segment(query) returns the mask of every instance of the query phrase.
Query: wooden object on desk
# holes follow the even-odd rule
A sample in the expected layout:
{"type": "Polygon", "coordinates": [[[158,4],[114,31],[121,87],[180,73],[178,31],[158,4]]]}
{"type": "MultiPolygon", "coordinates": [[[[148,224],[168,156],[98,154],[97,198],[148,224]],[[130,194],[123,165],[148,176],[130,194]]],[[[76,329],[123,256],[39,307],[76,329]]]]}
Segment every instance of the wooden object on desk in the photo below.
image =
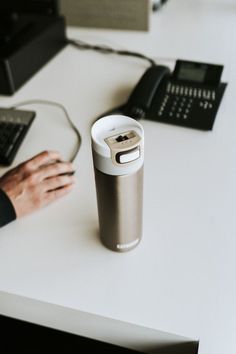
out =
{"type": "Polygon", "coordinates": [[[107,28],[120,29],[133,30],[148,31],[149,27],[149,20],[151,12],[151,0],[79,0],[81,1],[73,0],[61,0],[60,5],[62,14],[65,15],[68,25],[73,26],[90,27],[107,28]]]}

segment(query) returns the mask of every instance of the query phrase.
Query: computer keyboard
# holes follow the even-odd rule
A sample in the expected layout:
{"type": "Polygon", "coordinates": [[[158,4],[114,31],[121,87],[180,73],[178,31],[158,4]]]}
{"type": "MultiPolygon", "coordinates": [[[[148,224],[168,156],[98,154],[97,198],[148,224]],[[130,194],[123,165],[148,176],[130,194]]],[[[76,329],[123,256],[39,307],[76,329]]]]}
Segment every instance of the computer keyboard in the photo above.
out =
{"type": "Polygon", "coordinates": [[[0,108],[0,165],[9,166],[13,161],[21,145],[25,136],[35,117],[36,113],[33,111],[27,111],[21,110],[0,108]]]}

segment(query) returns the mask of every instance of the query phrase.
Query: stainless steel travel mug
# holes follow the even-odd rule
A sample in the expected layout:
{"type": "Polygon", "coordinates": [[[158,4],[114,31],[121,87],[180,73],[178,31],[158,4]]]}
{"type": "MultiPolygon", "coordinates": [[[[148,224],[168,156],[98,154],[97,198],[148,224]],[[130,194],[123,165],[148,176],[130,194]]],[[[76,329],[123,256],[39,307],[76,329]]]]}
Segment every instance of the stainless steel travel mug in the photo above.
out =
{"type": "Polygon", "coordinates": [[[142,236],[143,184],[144,143],[144,132],[140,123],[133,119],[122,115],[111,115],[100,119],[94,123],[91,131],[92,141],[92,148],[96,187],[99,222],[100,235],[102,243],[108,248],[114,251],[121,252],[127,251],[138,245],[142,236]]]}

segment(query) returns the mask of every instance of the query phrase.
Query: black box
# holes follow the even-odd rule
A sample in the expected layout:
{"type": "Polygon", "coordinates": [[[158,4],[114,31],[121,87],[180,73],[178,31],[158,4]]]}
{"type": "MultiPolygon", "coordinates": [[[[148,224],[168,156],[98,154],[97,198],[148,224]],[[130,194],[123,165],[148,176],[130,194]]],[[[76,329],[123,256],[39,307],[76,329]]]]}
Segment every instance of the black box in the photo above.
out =
{"type": "MultiPolygon", "coordinates": [[[[0,36],[6,35],[0,38],[0,94],[11,95],[27,81],[45,64],[66,45],[65,23],[64,18],[58,15],[56,8],[52,8],[51,12],[46,8],[44,13],[42,8],[38,8],[34,9],[26,7],[22,8],[23,14],[18,7],[15,12],[12,7],[9,14],[5,9],[0,16],[1,20],[0,36]]],[[[48,6],[48,2],[42,1],[48,6]]],[[[55,5],[55,1],[51,2],[55,5]]],[[[17,3],[20,4],[21,0],[17,3]]]]}
{"type": "Polygon", "coordinates": [[[3,0],[0,3],[0,14],[4,14],[8,15],[14,13],[24,13],[37,14],[54,15],[58,14],[58,0],[7,0],[3,1],[3,0]]]}

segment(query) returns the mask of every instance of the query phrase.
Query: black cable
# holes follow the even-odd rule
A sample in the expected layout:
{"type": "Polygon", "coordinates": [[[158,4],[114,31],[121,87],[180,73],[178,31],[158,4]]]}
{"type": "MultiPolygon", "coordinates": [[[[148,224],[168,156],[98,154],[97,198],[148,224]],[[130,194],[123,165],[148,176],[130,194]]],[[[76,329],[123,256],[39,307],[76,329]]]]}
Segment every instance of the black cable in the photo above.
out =
{"type": "Polygon", "coordinates": [[[99,52],[103,54],[114,54],[124,56],[130,56],[134,57],[148,61],[151,65],[151,66],[155,66],[156,64],[154,60],[147,56],[140,53],[126,50],[119,50],[103,45],[95,45],[84,42],[80,40],[68,39],[67,38],[67,43],[79,49],[86,50],[93,50],[99,52]]]}
{"type": "Polygon", "coordinates": [[[152,7],[153,11],[157,11],[161,9],[161,7],[168,1],[166,0],[153,0],[152,3],[152,7]]]}

